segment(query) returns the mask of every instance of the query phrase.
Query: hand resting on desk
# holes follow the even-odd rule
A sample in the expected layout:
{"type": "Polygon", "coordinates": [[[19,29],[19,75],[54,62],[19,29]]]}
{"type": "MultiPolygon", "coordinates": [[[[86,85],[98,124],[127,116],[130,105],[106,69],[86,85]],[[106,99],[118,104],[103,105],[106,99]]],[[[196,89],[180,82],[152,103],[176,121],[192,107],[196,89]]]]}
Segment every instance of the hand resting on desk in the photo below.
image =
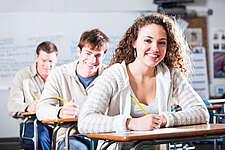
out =
{"type": "Polygon", "coordinates": [[[75,117],[77,114],[79,110],[79,105],[75,104],[75,101],[73,100],[67,103],[64,103],[63,107],[62,108],[59,113],[59,118],[63,119],[66,118],[75,118],[75,117]]]}
{"type": "Polygon", "coordinates": [[[152,115],[147,115],[142,117],[136,118],[131,118],[127,119],[126,125],[127,123],[127,129],[130,130],[149,130],[160,129],[158,128],[163,127],[165,126],[167,121],[166,120],[166,119],[164,115],[158,115],[150,114],[152,115]]]}

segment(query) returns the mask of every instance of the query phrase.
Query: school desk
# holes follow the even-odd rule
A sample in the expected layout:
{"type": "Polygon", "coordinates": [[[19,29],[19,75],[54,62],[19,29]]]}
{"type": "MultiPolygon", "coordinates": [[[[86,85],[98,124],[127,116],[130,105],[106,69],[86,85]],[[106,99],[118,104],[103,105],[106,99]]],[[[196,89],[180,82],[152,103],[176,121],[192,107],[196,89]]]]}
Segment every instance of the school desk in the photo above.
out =
{"type": "Polygon", "coordinates": [[[225,103],[225,99],[212,99],[208,100],[208,101],[213,104],[216,103],[225,103]]]}
{"type": "Polygon", "coordinates": [[[63,119],[49,120],[43,120],[40,122],[50,124],[54,124],[55,127],[53,131],[52,138],[53,136],[52,143],[52,149],[55,150],[56,148],[56,143],[57,133],[60,128],[66,127],[67,129],[65,135],[65,150],[69,150],[69,136],[70,132],[72,129],[77,127],[77,124],[78,118],[67,118],[63,119]]]}
{"type": "Polygon", "coordinates": [[[123,132],[103,133],[89,134],[85,135],[89,138],[94,139],[104,140],[109,142],[110,143],[101,149],[103,150],[107,149],[110,145],[116,142],[127,142],[136,141],[131,149],[133,150],[138,149],[142,146],[144,145],[157,144],[166,144],[170,143],[176,145],[176,143],[188,142],[191,141],[209,139],[214,139],[221,138],[225,137],[225,124],[202,124],[198,125],[195,125],[183,126],[168,128],[163,128],[151,131],[131,131],[123,132]]]}
{"type": "Polygon", "coordinates": [[[212,110],[221,109],[222,107],[223,106],[218,104],[216,105],[212,105],[206,106],[208,110],[212,110]]]}
{"type": "Polygon", "coordinates": [[[217,123],[218,117],[214,114],[220,114],[222,109],[222,104],[214,104],[216,105],[212,105],[206,106],[209,111],[210,109],[213,113],[213,123],[217,123]]]}
{"type": "Polygon", "coordinates": [[[22,132],[21,139],[24,140],[32,140],[34,143],[34,150],[38,150],[38,132],[37,121],[38,121],[36,117],[36,113],[34,112],[24,112],[20,114],[20,118],[23,118],[22,128],[22,132]],[[31,138],[28,137],[24,137],[26,125],[27,121],[28,123],[29,121],[33,121],[34,127],[34,136],[31,138]]]}

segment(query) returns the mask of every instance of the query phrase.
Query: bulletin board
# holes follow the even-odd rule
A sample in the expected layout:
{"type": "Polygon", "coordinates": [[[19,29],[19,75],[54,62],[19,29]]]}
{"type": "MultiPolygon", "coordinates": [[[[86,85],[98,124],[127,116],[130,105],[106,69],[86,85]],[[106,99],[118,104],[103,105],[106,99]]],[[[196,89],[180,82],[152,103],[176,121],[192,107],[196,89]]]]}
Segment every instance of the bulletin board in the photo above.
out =
{"type": "MultiPolygon", "coordinates": [[[[198,16],[194,17],[190,17],[186,16],[181,18],[188,22],[188,29],[194,29],[192,30],[196,31],[196,35],[199,35],[199,29],[201,30],[202,40],[195,42],[198,43],[196,42],[201,42],[201,44],[199,45],[189,45],[192,46],[201,46],[205,48],[206,52],[206,57],[208,61],[209,52],[208,51],[208,39],[207,35],[208,37],[207,24],[207,17],[203,16],[197,17],[198,16]]],[[[207,64],[207,68],[209,68],[209,64],[207,64]]]]}
{"type": "Polygon", "coordinates": [[[186,38],[189,45],[192,50],[191,55],[191,60],[192,64],[193,72],[190,77],[191,77],[191,84],[195,91],[204,99],[209,99],[209,80],[208,82],[209,76],[209,64],[207,63],[209,52],[208,53],[207,28],[207,18],[205,17],[185,17],[181,18],[184,19],[187,23],[187,28],[185,31],[186,38]]]}

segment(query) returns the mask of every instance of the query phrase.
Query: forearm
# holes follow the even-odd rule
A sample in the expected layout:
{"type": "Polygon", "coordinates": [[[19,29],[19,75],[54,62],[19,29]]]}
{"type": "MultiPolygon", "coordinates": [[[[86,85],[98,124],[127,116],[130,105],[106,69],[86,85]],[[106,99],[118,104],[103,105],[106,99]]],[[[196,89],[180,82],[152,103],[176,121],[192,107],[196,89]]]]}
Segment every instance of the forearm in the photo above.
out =
{"type": "Polygon", "coordinates": [[[183,125],[189,125],[194,124],[207,123],[208,121],[209,115],[208,117],[208,112],[201,108],[197,109],[184,110],[179,112],[167,112],[163,114],[167,117],[167,122],[166,127],[176,126],[183,125]]]}
{"type": "MultiPolygon", "coordinates": [[[[122,130],[126,130],[126,121],[128,117],[124,115],[120,115],[119,110],[117,113],[118,107],[119,107],[117,102],[116,104],[115,101],[120,101],[119,97],[115,97],[111,96],[114,95],[112,91],[114,83],[112,86],[113,81],[107,78],[107,80],[99,80],[99,83],[96,83],[95,87],[91,93],[88,97],[86,101],[83,105],[79,116],[78,125],[79,131],[83,133],[87,133],[92,132],[90,133],[101,132],[109,132],[122,130]],[[115,110],[111,113],[110,112],[110,110],[115,110]],[[107,114],[105,113],[109,113],[111,114],[107,114]]],[[[113,91],[116,91],[116,87],[115,90],[113,91]]]]}
{"type": "Polygon", "coordinates": [[[22,103],[8,103],[8,112],[10,116],[15,117],[21,113],[24,112],[26,112],[26,108],[27,108],[29,104],[25,103],[20,104],[22,103]]]}
{"type": "Polygon", "coordinates": [[[206,107],[200,96],[197,94],[187,80],[187,79],[182,76],[181,77],[181,73],[176,72],[175,76],[176,80],[175,79],[173,80],[174,84],[173,95],[171,99],[176,100],[179,106],[181,106],[182,110],[183,111],[175,112],[170,113],[172,112],[165,113],[166,119],[167,117],[168,122],[166,126],[185,125],[194,124],[207,123],[209,119],[209,115],[206,107]]]}
{"type": "Polygon", "coordinates": [[[60,112],[61,107],[59,107],[47,104],[38,104],[37,107],[36,114],[38,119],[41,120],[52,120],[59,119],[58,116],[59,110],[60,112]]]}
{"type": "Polygon", "coordinates": [[[11,116],[16,117],[16,115],[18,115],[23,112],[25,112],[27,107],[28,107],[29,103],[26,103],[24,100],[24,95],[23,97],[22,92],[18,92],[16,93],[14,92],[13,94],[12,90],[8,99],[8,111],[11,116]]]}
{"type": "Polygon", "coordinates": [[[51,72],[51,74],[49,75],[47,80],[45,84],[45,87],[42,93],[39,101],[37,105],[37,111],[36,109],[37,116],[39,120],[50,120],[59,119],[58,117],[59,111],[62,107],[62,105],[59,101],[54,95],[58,95],[60,93],[61,95],[61,91],[59,91],[60,87],[58,86],[62,85],[58,82],[60,79],[58,79],[55,72],[51,72]]]}
{"type": "Polygon", "coordinates": [[[93,113],[89,114],[82,114],[85,116],[79,117],[78,124],[78,128],[80,133],[90,133],[107,132],[119,131],[123,131],[127,130],[126,127],[126,123],[127,117],[122,115],[112,116],[108,116],[101,114],[96,113],[93,113]]]}

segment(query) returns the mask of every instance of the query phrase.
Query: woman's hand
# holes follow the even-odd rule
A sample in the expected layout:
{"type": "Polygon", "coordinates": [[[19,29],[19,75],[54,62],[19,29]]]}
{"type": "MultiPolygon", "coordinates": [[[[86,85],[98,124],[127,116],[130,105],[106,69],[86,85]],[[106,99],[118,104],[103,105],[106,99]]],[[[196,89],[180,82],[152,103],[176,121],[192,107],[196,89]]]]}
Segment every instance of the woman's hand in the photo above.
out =
{"type": "Polygon", "coordinates": [[[150,114],[152,115],[147,115],[142,117],[136,118],[131,118],[127,119],[127,129],[132,130],[150,130],[159,129],[161,127],[163,119],[162,121],[162,119],[163,117],[159,115],[150,114]]]}
{"type": "Polygon", "coordinates": [[[79,110],[79,105],[76,105],[74,101],[75,100],[73,100],[69,102],[64,104],[62,108],[59,113],[59,118],[63,118],[61,119],[68,118],[75,118],[75,114],[76,116],[79,110]]]}
{"type": "Polygon", "coordinates": [[[160,127],[165,127],[167,123],[167,121],[166,117],[162,114],[160,115],[159,115],[161,119],[161,123],[160,127]]]}

